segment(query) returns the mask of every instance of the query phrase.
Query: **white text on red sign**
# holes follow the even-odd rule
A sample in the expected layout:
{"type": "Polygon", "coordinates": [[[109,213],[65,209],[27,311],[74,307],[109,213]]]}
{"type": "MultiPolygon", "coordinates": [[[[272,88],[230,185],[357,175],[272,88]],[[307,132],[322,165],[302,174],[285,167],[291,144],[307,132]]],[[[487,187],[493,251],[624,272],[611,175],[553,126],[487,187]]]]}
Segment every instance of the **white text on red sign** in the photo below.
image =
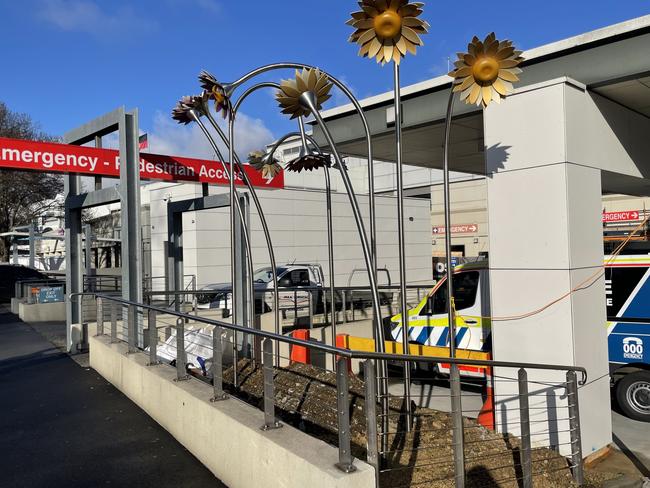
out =
{"type": "Polygon", "coordinates": [[[616,222],[625,221],[638,220],[640,215],[638,211],[634,210],[629,211],[609,212],[602,212],[602,222],[616,222]]]}
{"type": "MultiPolygon", "coordinates": [[[[458,233],[477,233],[479,228],[478,224],[461,224],[457,225],[451,225],[451,234],[458,233]]],[[[446,230],[445,226],[433,226],[432,230],[434,234],[444,234],[446,230]]]]}

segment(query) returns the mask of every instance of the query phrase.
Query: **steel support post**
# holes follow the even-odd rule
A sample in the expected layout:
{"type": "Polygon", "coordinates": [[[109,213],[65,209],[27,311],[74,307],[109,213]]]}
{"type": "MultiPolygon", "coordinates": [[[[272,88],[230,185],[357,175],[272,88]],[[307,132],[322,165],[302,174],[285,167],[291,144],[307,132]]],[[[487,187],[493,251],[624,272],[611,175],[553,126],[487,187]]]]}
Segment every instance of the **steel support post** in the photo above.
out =
{"type": "Polygon", "coordinates": [[[349,473],[356,471],[356,467],[353,464],[353,459],[351,451],[350,418],[350,412],[348,382],[348,359],[341,357],[337,361],[336,375],[337,379],[337,416],[338,436],[339,444],[338,448],[339,454],[339,462],[335,464],[337,468],[344,472],[349,473]]]}
{"type": "Polygon", "coordinates": [[[88,286],[84,287],[84,291],[96,291],[96,284],[92,278],[92,261],[91,257],[92,249],[92,239],[91,234],[92,232],[90,224],[86,224],[84,227],[84,238],[85,260],[85,283],[87,280],[88,286]]]}
{"type": "Polygon", "coordinates": [[[117,333],[117,312],[118,306],[117,302],[111,302],[110,313],[111,328],[110,331],[111,343],[115,343],[118,342],[117,333]]]}
{"type": "Polygon", "coordinates": [[[132,353],[137,352],[137,338],[137,318],[138,312],[136,307],[130,304],[127,308],[127,318],[128,316],[127,325],[128,353],[132,353]]]}
{"type": "Polygon", "coordinates": [[[457,364],[450,364],[450,387],[453,431],[452,436],[455,477],[456,488],[465,488],[465,471],[464,448],[464,429],[462,413],[461,388],[459,368],[457,364]]]}
{"type": "MultiPolygon", "coordinates": [[[[137,110],[132,113],[124,113],[119,121],[120,147],[119,146],[120,167],[121,223],[122,257],[121,261],[122,271],[122,297],[133,302],[142,303],[142,260],[140,216],[140,188],[138,119],[137,110]]],[[[135,320],[134,325],[135,338],[139,339],[138,331],[142,325],[140,321],[135,319],[141,314],[135,313],[126,320],[135,320]]]]}
{"type": "Polygon", "coordinates": [[[267,338],[263,342],[263,366],[264,388],[264,416],[265,422],[261,429],[265,431],[282,427],[282,424],[276,419],[275,414],[274,383],[273,348],[273,341],[267,338]]]}
{"type": "Polygon", "coordinates": [[[96,336],[104,335],[104,324],[103,309],[103,305],[102,298],[98,297],[96,299],[96,336]]]}
{"type": "Polygon", "coordinates": [[[572,451],[571,452],[573,468],[573,475],[576,483],[580,486],[584,483],[584,475],[582,449],[581,441],[580,420],[579,413],[578,392],[576,375],[575,371],[569,371],[566,376],[568,409],[569,417],[570,435],[572,451]]]}
{"type": "Polygon", "coordinates": [[[223,348],[222,339],[223,329],[219,326],[215,326],[213,330],[212,342],[213,352],[212,370],[213,376],[213,396],[210,401],[214,402],[221,401],[227,399],[228,395],[223,390],[223,348]]]}
{"type": "Polygon", "coordinates": [[[148,312],[149,349],[149,366],[160,364],[157,358],[158,330],[157,329],[157,311],[149,309],[148,312]]]}
{"type": "Polygon", "coordinates": [[[532,488],[533,484],[532,471],[531,444],[530,423],[528,381],[527,372],[523,367],[518,370],[518,388],[519,398],[520,420],[520,429],[521,445],[520,458],[522,473],[522,480],[523,488],[532,488]]]}
{"type": "MultiPolygon", "coordinates": [[[[65,209],[65,238],[66,260],[66,294],[69,296],[83,291],[83,275],[81,261],[81,208],[71,208],[70,199],[79,194],[81,187],[79,175],[71,174],[64,177],[65,209]]],[[[81,300],[75,300],[67,299],[66,304],[66,347],[68,351],[72,351],[72,325],[81,323],[81,300]]]]}
{"type": "Polygon", "coordinates": [[[175,381],[181,381],[189,379],[186,369],[186,356],[184,338],[184,327],[185,321],[181,318],[176,319],[176,363],[177,377],[175,381]]]}
{"type": "Polygon", "coordinates": [[[378,444],[377,403],[377,388],[376,369],[373,360],[366,360],[363,364],[365,391],[365,405],[366,417],[367,439],[367,462],[375,468],[375,473],[376,485],[378,488],[378,482],[380,466],[378,448],[378,444]]]}

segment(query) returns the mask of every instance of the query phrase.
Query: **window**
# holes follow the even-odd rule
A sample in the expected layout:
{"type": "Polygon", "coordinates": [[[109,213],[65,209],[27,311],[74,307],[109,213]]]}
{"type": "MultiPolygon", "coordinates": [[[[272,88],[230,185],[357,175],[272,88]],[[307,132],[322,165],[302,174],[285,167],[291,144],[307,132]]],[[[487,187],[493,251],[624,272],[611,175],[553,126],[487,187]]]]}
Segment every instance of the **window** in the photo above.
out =
{"type": "MultiPolygon", "coordinates": [[[[453,276],[453,287],[454,291],[455,307],[458,312],[471,307],[475,304],[479,278],[479,271],[473,271],[471,272],[462,272],[453,276]]],[[[423,311],[423,315],[432,315],[443,314],[447,312],[447,287],[444,283],[429,300],[429,306],[423,311]]]]}

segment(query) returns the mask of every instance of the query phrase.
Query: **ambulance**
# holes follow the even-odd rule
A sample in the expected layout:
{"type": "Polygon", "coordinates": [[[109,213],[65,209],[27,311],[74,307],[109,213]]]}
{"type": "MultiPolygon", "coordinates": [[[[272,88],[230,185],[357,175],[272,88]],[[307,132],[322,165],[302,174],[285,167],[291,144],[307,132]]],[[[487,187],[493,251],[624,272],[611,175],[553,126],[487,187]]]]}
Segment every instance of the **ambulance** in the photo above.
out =
{"type": "MultiPolygon", "coordinates": [[[[620,408],[628,417],[650,423],[650,251],[643,254],[622,254],[615,257],[605,256],[605,285],[608,322],[604,324],[594,324],[594,328],[606,326],[608,333],[608,346],[611,381],[620,408]]],[[[459,352],[458,357],[471,357],[472,352],[491,353],[491,331],[488,262],[484,260],[455,267],[453,284],[456,315],[456,346],[459,352]]],[[[415,307],[409,310],[409,343],[422,346],[422,354],[432,356],[449,348],[449,332],[446,278],[443,277],[415,307]]],[[[398,345],[402,342],[401,313],[390,318],[388,327],[391,339],[398,345]]],[[[460,371],[463,376],[481,377],[484,373],[480,368],[468,368],[461,367],[460,371]]],[[[434,373],[447,374],[449,365],[442,363],[434,366],[434,373]]]]}

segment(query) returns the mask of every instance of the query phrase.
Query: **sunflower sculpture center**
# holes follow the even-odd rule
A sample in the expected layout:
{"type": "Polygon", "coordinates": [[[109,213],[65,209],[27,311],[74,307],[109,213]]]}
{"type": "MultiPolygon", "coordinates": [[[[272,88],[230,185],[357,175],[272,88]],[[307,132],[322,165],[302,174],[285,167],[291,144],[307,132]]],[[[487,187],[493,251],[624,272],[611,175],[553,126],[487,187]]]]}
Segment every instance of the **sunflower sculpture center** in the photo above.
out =
{"type": "Polygon", "coordinates": [[[399,13],[393,10],[387,10],[382,13],[374,17],[374,29],[377,35],[385,39],[392,39],[400,34],[402,27],[402,18],[399,13]]]}
{"type": "Polygon", "coordinates": [[[477,81],[483,84],[489,85],[499,76],[499,63],[494,57],[488,56],[478,58],[472,67],[472,74],[477,81]]]}

